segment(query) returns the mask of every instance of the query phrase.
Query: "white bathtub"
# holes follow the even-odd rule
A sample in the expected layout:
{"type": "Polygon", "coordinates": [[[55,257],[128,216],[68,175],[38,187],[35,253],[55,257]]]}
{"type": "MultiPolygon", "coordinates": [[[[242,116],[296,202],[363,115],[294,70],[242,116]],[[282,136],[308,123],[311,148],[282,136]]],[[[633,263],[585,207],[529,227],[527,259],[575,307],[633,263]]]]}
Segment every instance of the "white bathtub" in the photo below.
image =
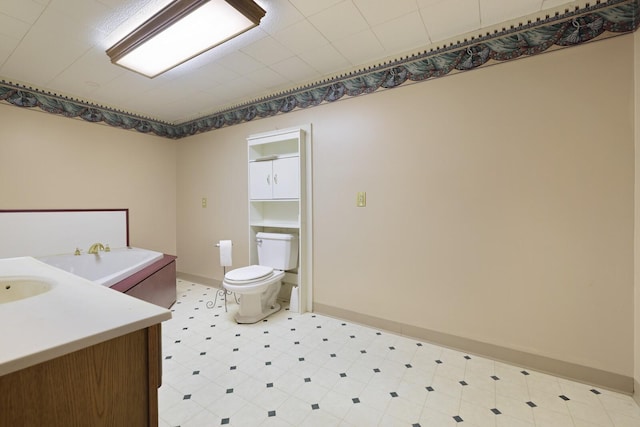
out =
{"type": "Polygon", "coordinates": [[[122,248],[120,249],[113,249],[109,252],[100,252],[96,255],[92,254],[84,254],[77,256],[72,254],[38,257],[38,259],[48,264],[103,285],[109,287],[115,284],[159,260],[163,258],[163,253],[137,248],[122,248]]]}

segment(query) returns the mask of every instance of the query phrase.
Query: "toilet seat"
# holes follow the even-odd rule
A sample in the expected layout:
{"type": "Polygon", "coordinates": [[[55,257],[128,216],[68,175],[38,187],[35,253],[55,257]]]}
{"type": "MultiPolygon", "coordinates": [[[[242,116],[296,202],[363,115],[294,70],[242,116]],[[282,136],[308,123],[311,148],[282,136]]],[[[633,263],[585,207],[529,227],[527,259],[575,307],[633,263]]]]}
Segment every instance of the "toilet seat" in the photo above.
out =
{"type": "Polygon", "coordinates": [[[226,273],[224,280],[228,283],[237,285],[261,281],[267,279],[272,276],[274,270],[272,267],[256,265],[239,268],[226,273]]]}

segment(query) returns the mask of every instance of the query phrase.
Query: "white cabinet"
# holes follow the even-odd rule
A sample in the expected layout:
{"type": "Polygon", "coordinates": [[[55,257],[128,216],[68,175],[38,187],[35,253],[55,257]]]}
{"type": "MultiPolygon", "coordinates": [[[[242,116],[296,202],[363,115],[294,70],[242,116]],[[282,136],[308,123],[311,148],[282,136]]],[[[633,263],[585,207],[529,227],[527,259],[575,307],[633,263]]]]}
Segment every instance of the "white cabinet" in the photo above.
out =
{"type": "Polygon", "coordinates": [[[283,199],[298,199],[300,194],[300,172],[299,157],[280,158],[272,160],[249,162],[249,187],[250,199],[254,200],[283,199]]]}
{"type": "Polygon", "coordinates": [[[249,262],[254,265],[258,262],[257,257],[256,234],[262,231],[298,234],[299,254],[298,268],[286,273],[280,297],[287,298],[286,292],[297,285],[299,293],[299,306],[290,308],[295,311],[303,312],[312,310],[312,254],[311,227],[312,223],[311,170],[311,127],[278,130],[250,136],[247,140],[248,144],[249,241],[249,262]]]}

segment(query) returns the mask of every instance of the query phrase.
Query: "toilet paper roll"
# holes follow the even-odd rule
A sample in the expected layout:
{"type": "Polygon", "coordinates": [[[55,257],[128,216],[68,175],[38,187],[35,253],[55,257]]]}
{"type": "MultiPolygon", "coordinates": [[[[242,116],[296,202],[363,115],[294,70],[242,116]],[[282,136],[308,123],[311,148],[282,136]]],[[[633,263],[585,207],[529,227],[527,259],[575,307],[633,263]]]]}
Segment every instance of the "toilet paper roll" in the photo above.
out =
{"type": "Polygon", "coordinates": [[[222,240],[219,242],[220,258],[220,265],[224,267],[232,266],[232,240],[222,240]]]}

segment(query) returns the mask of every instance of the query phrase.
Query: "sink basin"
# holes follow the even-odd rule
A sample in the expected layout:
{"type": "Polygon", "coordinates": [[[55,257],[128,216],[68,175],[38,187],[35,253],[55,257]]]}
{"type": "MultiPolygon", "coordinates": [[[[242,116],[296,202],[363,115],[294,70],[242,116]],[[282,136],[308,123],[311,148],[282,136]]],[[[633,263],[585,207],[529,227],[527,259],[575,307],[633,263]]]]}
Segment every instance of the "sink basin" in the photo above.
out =
{"type": "Polygon", "coordinates": [[[40,277],[28,277],[23,276],[19,277],[0,277],[0,304],[16,301],[36,296],[51,290],[55,284],[51,281],[40,277]]]}

